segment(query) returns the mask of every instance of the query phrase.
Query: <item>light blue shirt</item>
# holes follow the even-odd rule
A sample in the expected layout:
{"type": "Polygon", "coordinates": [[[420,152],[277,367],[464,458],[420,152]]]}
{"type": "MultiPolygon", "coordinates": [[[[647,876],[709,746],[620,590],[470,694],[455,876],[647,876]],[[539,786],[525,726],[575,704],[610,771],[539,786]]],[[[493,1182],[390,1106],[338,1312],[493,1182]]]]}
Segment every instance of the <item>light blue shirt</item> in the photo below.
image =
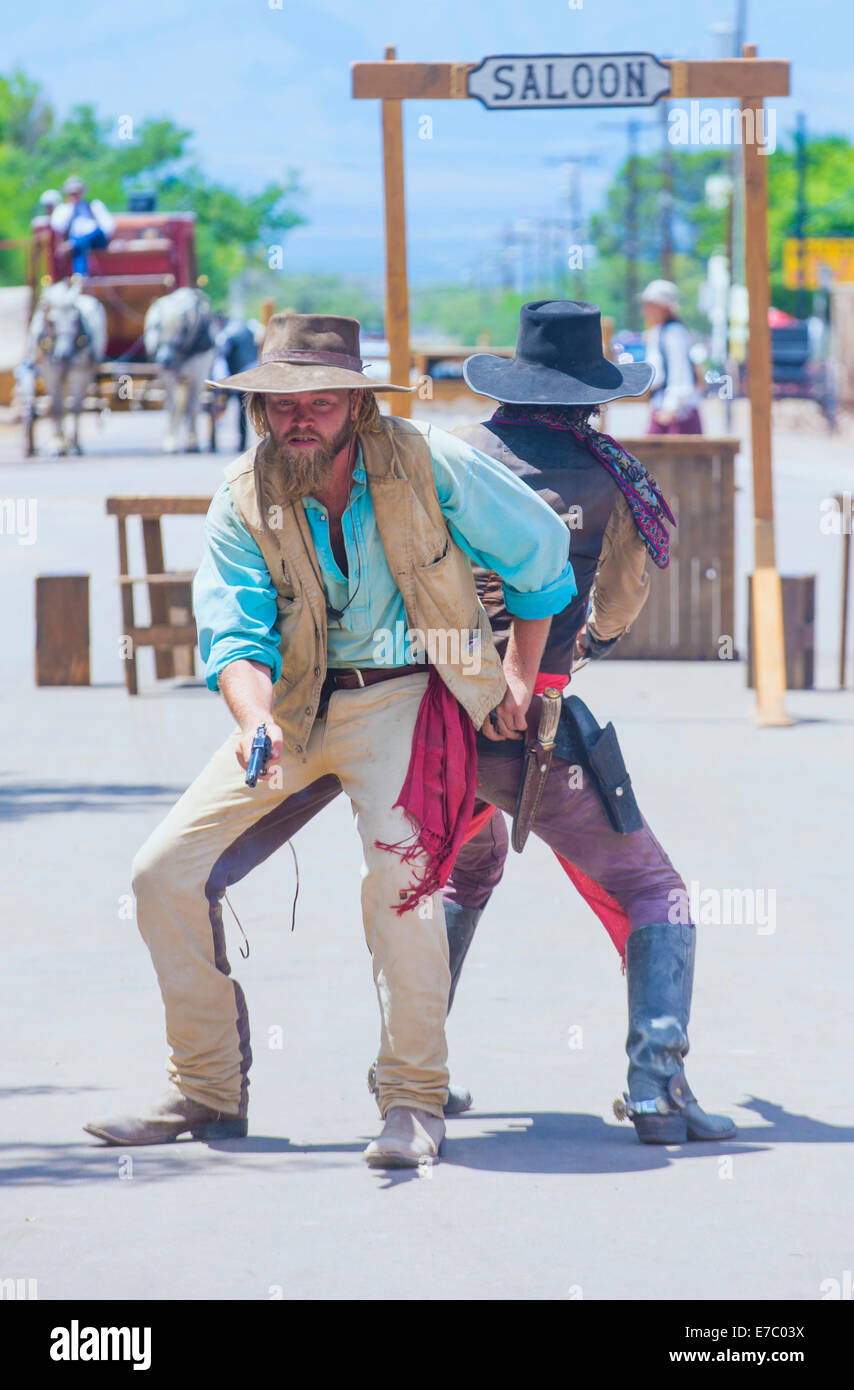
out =
{"type": "MultiPolygon", "coordinates": [[[[427,436],[440,506],[454,542],[477,564],[500,575],[508,611],[527,620],[550,616],[566,607],[577,590],[568,554],[569,532],[555,512],[508,469],[448,432],[430,426],[427,436]]],[[[341,521],[349,572],[345,577],[334,558],[326,509],[311,496],[302,501],[330,606],[343,611],[340,620],[329,618],[327,649],[329,667],[362,667],[405,664],[412,660],[403,599],[389,569],[379,533],[360,447],[356,456],[350,500],[341,521]]],[[[235,659],[254,659],[269,666],[274,684],[281,672],[275,589],[259,547],[241,521],[226,483],[215,493],[205,522],[206,551],[193,585],[194,608],[208,687],[216,691],[221,670],[235,659]]]]}

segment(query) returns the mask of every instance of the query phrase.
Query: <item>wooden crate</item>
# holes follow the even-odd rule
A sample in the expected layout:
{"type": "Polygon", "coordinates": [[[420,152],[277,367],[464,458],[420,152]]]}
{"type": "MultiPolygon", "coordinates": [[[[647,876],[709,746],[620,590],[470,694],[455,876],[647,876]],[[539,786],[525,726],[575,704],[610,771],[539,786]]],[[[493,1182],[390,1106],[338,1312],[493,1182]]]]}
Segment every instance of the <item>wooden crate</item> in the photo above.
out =
{"type": "MultiPolygon", "coordinates": [[[[786,685],[788,689],[812,689],[814,685],[815,638],[815,599],[816,575],[781,577],[785,647],[786,685]]],[[[748,633],[747,683],[749,688],[754,688],[752,574],[747,577],[748,633]]]]}
{"type": "Polygon", "coordinates": [[[734,460],[740,446],[737,438],[715,438],[697,435],[665,435],[619,440],[653,475],[679,524],[671,529],[671,562],[664,572],[649,561],[650,594],[644,609],[607,659],[718,660],[724,637],[734,641],[734,460]]]}
{"type": "Polygon", "coordinates": [[[36,638],[35,671],[37,686],[90,685],[90,608],[88,575],[53,575],[36,577],[36,638]]]}

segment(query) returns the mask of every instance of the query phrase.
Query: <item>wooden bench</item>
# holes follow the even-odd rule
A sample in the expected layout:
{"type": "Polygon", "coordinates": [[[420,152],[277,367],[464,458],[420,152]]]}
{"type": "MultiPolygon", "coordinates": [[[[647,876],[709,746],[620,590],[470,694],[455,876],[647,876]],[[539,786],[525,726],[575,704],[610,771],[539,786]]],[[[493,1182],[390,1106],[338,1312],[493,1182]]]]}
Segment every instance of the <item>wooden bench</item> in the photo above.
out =
{"type": "Polygon", "coordinates": [[[195,674],[196,627],[192,614],[191,588],[194,571],[169,571],[165,570],[161,520],[166,515],[206,515],[211,499],[207,496],[124,496],[106,498],[106,513],[116,517],[118,526],[119,574],[117,579],[121,592],[122,637],[128,640],[129,650],[124,652],[126,685],[129,695],[138,694],[136,654],[138,648],[148,646],[155,648],[155,674],[158,679],[195,674]],[[134,517],[141,519],[146,574],[139,576],[129,574],[127,520],[134,517]],[[133,587],[137,584],[147,584],[152,623],[146,627],[138,626],[135,619],[133,587]]]}

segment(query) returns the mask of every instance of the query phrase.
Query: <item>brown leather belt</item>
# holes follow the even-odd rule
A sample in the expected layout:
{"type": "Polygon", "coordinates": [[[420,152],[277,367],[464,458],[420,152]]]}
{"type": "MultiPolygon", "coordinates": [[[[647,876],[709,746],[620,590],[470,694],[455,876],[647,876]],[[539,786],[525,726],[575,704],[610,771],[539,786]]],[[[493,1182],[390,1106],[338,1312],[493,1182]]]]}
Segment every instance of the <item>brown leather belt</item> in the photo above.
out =
{"type": "Polygon", "coordinates": [[[357,689],[390,679],[413,674],[423,674],[426,668],[422,665],[410,665],[393,668],[333,668],[328,671],[328,677],[338,689],[357,689]]]}

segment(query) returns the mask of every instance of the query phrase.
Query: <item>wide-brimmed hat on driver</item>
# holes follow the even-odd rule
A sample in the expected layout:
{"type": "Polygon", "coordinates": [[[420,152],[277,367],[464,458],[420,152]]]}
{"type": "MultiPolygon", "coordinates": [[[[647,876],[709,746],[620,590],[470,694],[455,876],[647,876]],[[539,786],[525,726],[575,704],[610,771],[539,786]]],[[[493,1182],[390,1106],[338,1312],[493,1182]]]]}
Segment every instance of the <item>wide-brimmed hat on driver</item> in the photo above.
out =
{"type": "Polygon", "coordinates": [[[522,306],[515,353],[511,360],[488,353],[477,353],[465,360],[462,373],[471,390],[508,404],[592,406],[626,396],[640,396],[648,390],[654,375],[654,367],[648,363],[614,364],[603,355],[600,311],[596,305],[582,301],[537,301],[522,306]]]}
{"type": "Polygon", "coordinates": [[[207,385],[221,389],[282,394],[321,390],[362,388],[377,392],[406,392],[416,388],[375,380],[364,373],[359,343],[360,323],[354,318],[324,315],[277,313],[270,318],[260,352],[258,365],[218,381],[206,381],[207,385]]]}

